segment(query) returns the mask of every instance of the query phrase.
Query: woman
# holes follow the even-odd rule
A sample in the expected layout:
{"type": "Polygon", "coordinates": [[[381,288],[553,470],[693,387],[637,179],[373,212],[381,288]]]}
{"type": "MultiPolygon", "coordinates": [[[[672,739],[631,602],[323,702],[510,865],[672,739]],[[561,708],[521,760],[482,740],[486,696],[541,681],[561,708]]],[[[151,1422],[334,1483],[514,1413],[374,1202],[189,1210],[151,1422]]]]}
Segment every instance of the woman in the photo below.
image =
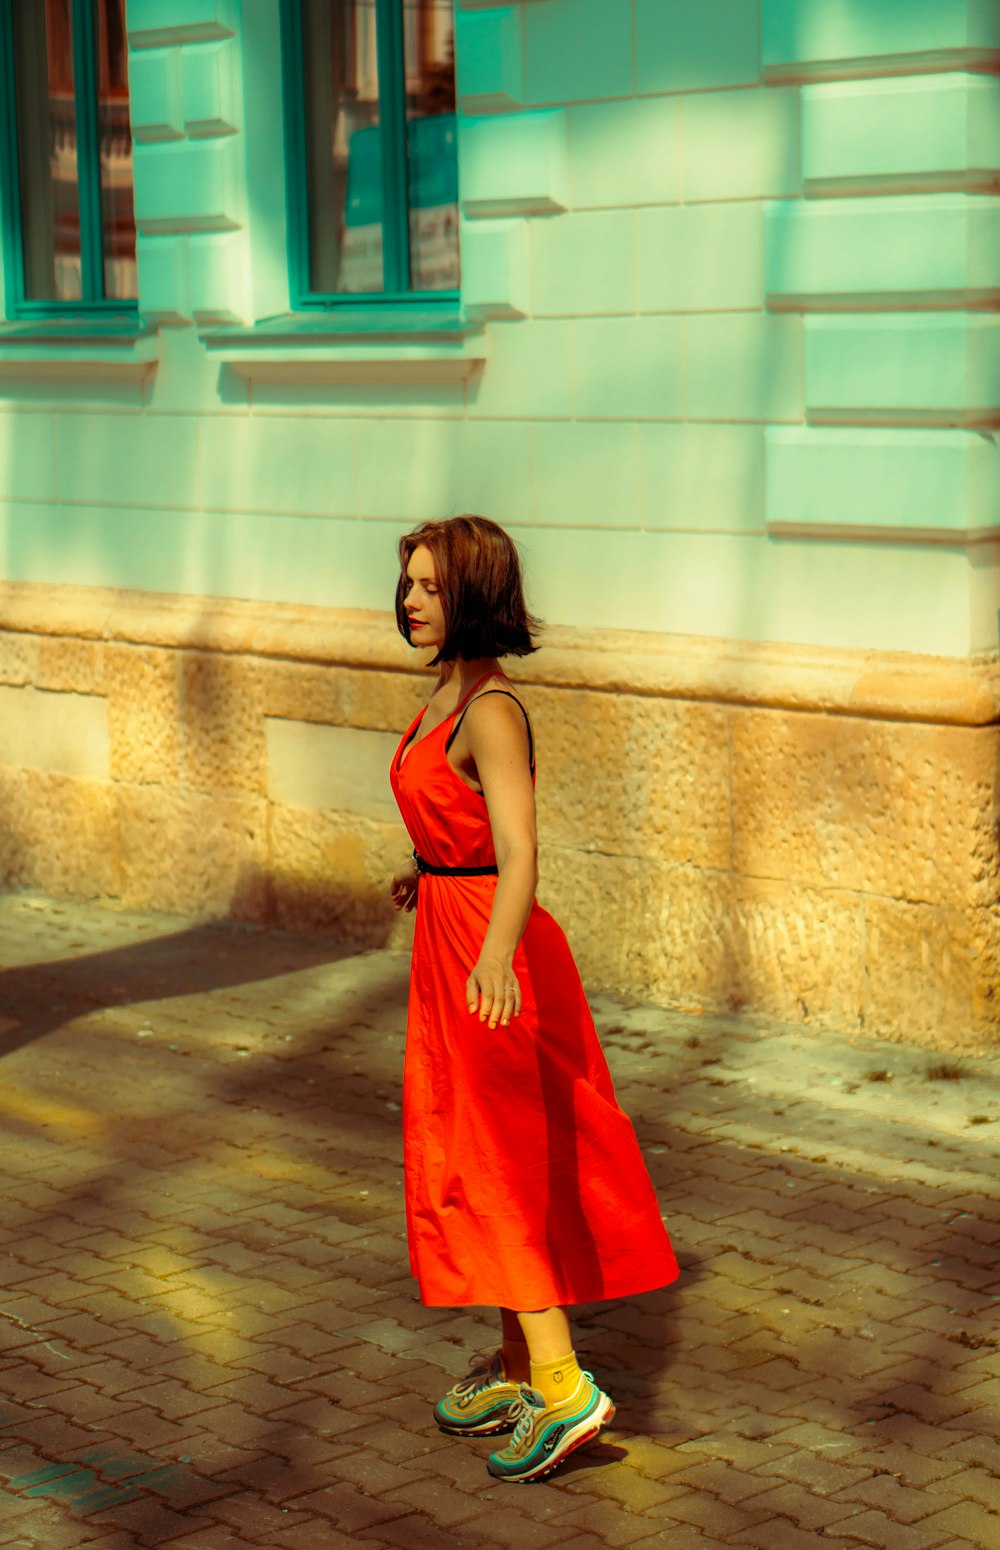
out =
{"type": "Polygon", "coordinates": [[[473,1358],[471,1374],[440,1400],[434,1414],[440,1428],[462,1436],[514,1431],[508,1444],[489,1458],[488,1471],[502,1480],[532,1480],[548,1472],[615,1415],[611,1401],[577,1365],[566,1309],[571,1305],[643,1292],[673,1281],[678,1270],[630,1122],[619,1107],[574,961],[560,926],[535,900],[537,877],[533,741],[528,716],[498,664],[500,656],[529,654],[540,623],[526,611],[517,550],[502,528],[481,516],[463,516],[422,525],[399,541],[401,573],[396,600],[397,627],[413,647],[432,647],[439,678],[427,705],[407,730],[391,763],[390,782],[414,847],[414,866],[395,875],[390,888],[397,909],[419,906],[414,934],[404,1079],[404,1147],[409,1258],[427,1306],[497,1305],[503,1340],[497,1352],[473,1358]]]}

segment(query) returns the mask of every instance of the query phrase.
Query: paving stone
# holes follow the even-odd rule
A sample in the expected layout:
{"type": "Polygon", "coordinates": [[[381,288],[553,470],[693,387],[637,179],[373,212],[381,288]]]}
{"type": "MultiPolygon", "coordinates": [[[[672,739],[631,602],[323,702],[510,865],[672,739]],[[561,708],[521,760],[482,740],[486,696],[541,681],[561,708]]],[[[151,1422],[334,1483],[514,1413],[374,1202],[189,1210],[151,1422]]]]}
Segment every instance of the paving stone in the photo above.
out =
{"type": "MultiPolygon", "coordinates": [[[[887,1514],[900,1523],[913,1523],[928,1517],[934,1512],[972,1495],[970,1491],[952,1490],[950,1481],[962,1479],[961,1475],[951,1475],[944,1484],[938,1482],[919,1492],[887,1475],[878,1475],[858,1482],[832,1495],[830,1499],[845,1503],[866,1504],[887,1514]]],[[[973,1482],[978,1485],[976,1472],[970,1472],[973,1482]]],[[[998,1494],[995,1481],[994,1495],[998,1494]]]]}
{"type": "Polygon", "coordinates": [[[967,1543],[985,1550],[994,1550],[1000,1536],[1000,1511],[995,1504],[993,1510],[988,1510],[976,1502],[964,1502],[950,1507],[923,1520],[917,1527],[931,1534],[954,1536],[967,1543]]]}
{"type": "MultiPolygon", "coordinates": [[[[569,1538],[561,1537],[558,1542],[561,1550],[606,1550],[607,1541],[590,1533],[584,1532],[569,1538]]],[[[660,1540],[660,1530],[633,1520],[633,1532],[627,1544],[646,1544],[651,1547],[660,1540]],[[648,1535],[645,1531],[648,1527],[651,1531],[648,1535]]],[[[687,1540],[683,1537],[675,1537],[672,1533],[670,1541],[672,1550],[705,1550],[708,1543],[702,1536],[692,1531],[694,1536],[687,1540]]],[[[564,1519],[562,1533],[566,1532],[564,1519]]]]}
{"type": "Polygon", "coordinates": [[[992,1511],[1000,1512],[1000,1476],[977,1466],[946,1477],[931,1483],[928,1488],[928,1496],[933,1496],[936,1501],[951,1498],[949,1505],[957,1505],[964,1501],[974,1502],[992,1511]]]}
{"type": "Polygon", "coordinates": [[[394,1503],[405,1509],[416,1509],[438,1524],[448,1527],[465,1522],[472,1518],[480,1518],[483,1512],[483,1502],[479,1495],[463,1492],[453,1483],[428,1478],[416,1480],[405,1486],[383,1493],[381,1499],[387,1503],[394,1503]]]}
{"type": "Polygon", "coordinates": [[[789,1518],[801,1528],[814,1531],[832,1526],[856,1513],[856,1507],[852,1502],[837,1501],[811,1492],[796,1482],[789,1482],[755,1496],[749,1505],[756,1511],[789,1518]]]}
{"type": "Polygon", "coordinates": [[[671,1481],[659,1482],[648,1479],[637,1471],[626,1469],[605,1469],[587,1479],[587,1490],[593,1494],[606,1497],[619,1503],[633,1513],[640,1513],[658,1504],[670,1502],[686,1495],[688,1488],[682,1484],[676,1484],[671,1481]]]}
{"type": "MultiPolygon", "coordinates": [[[[787,1518],[768,1518],[765,1522],[739,1529],[726,1543],[737,1546],[749,1546],[759,1550],[816,1550],[817,1536],[811,1531],[803,1530],[787,1518]]],[[[835,1532],[831,1535],[822,1537],[823,1550],[857,1550],[858,1540],[842,1538],[835,1532]]],[[[896,1550],[895,1541],[886,1540],[884,1544],[884,1550],[896,1550]]]]}
{"type": "Polygon", "coordinates": [[[739,1504],[729,1504],[709,1494],[693,1491],[665,1502],[649,1506],[646,1510],[648,1516],[691,1525],[698,1528],[708,1537],[722,1540],[773,1516],[772,1512],[757,1507],[756,1500],[751,1498],[739,1504]]]}
{"type": "Polygon", "coordinates": [[[919,1523],[903,1525],[888,1514],[878,1511],[870,1511],[841,1521],[837,1526],[839,1532],[857,1542],[882,1550],[887,1545],[891,1545],[893,1550],[927,1550],[938,1545],[948,1531],[947,1525],[939,1526],[931,1516],[919,1523]]]}
{"type": "Polygon", "coordinates": [[[131,1536],[123,1533],[112,1532],[108,1534],[99,1532],[97,1537],[88,1539],[84,1542],[87,1550],[134,1550],[135,1542],[131,1536]]]}
{"type": "Polygon", "coordinates": [[[708,1494],[730,1504],[737,1504],[749,1497],[755,1497],[772,1490],[772,1482],[765,1477],[748,1474],[727,1462],[711,1462],[700,1464],[694,1464],[669,1477],[670,1484],[708,1494]]]}
{"type": "Polygon", "coordinates": [[[307,1521],[307,1517],[291,1508],[269,1503],[249,1494],[236,1497],[229,1497],[214,1503],[207,1509],[211,1520],[228,1526],[242,1535],[245,1540],[268,1542],[280,1533],[285,1533],[307,1521]]]}
{"type": "Polygon", "coordinates": [[[131,1533],[136,1545],[144,1547],[157,1547],[186,1532],[191,1522],[154,1498],[146,1496],[122,1506],[115,1506],[100,1510],[93,1514],[94,1519],[108,1523],[111,1527],[131,1533]]]}
{"type": "Polygon", "coordinates": [[[779,1478],[797,1483],[810,1489],[815,1493],[833,1496],[838,1492],[847,1490],[856,1483],[870,1481],[870,1470],[850,1466],[856,1456],[852,1456],[851,1463],[838,1464],[826,1457],[802,1451],[791,1451],[780,1457],[764,1460],[760,1464],[757,1478],[779,1478]]]}
{"type": "Polygon", "coordinates": [[[781,1442],[791,1448],[804,1448],[811,1452],[818,1452],[821,1456],[837,1460],[851,1457],[852,1453],[860,1451],[867,1441],[869,1445],[876,1440],[869,1435],[864,1441],[859,1437],[846,1433],[839,1433],[811,1422],[805,1422],[798,1426],[791,1427],[781,1432],[781,1442]]]}
{"type": "Polygon", "coordinates": [[[135,1409],[121,1411],[105,1423],[108,1429],[137,1449],[146,1450],[161,1444],[188,1436],[189,1432],[183,1426],[165,1419],[152,1409],[140,1407],[135,1409]]]}
{"type": "Polygon", "coordinates": [[[965,1460],[957,1456],[951,1456],[951,1449],[945,1447],[938,1458],[932,1459],[913,1451],[898,1443],[879,1445],[873,1439],[873,1447],[850,1455],[849,1464],[856,1469],[874,1476],[890,1475],[908,1488],[921,1490],[933,1482],[940,1482],[947,1493],[947,1481],[965,1467],[965,1460]]]}
{"type": "Polygon", "coordinates": [[[561,1516],[557,1520],[561,1535],[569,1536],[575,1528],[580,1532],[559,1541],[560,1545],[573,1545],[579,1550],[592,1550],[596,1547],[628,1547],[637,1543],[644,1543],[652,1550],[658,1545],[669,1543],[672,1550],[704,1550],[712,1543],[694,1526],[677,1523],[670,1525],[668,1541],[661,1520],[649,1520],[625,1511],[614,1512],[607,1503],[589,1503],[561,1516]]]}
{"type": "Polygon", "coordinates": [[[428,1468],[433,1468],[432,1456],[441,1450],[453,1445],[453,1439],[436,1429],[417,1432],[385,1420],[380,1420],[371,1424],[350,1430],[349,1437],[352,1449],[374,1452],[385,1460],[408,1465],[419,1475],[423,1461],[428,1460],[428,1468]]]}
{"type": "MultiPolygon", "coordinates": [[[[179,1536],[168,1541],[171,1550],[244,1550],[247,1543],[246,1536],[241,1532],[208,1520],[201,1527],[193,1526],[179,1536]]],[[[130,1540],[128,1550],[134,1550],[135,1540],[130,1540]]]]}

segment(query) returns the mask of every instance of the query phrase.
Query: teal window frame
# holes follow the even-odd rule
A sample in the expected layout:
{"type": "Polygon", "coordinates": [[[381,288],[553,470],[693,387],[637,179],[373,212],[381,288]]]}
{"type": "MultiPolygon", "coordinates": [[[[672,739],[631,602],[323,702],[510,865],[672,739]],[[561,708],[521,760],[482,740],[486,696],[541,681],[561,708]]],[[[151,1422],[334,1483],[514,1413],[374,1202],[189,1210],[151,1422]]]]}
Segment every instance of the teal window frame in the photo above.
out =
{"type": "Polygon", "coordinates": [[[376,0],[376,35],[382,174],[383,291],[373,292],[318,293],[309,290],[308,204],[305,173],[305,95],[302,71],[303,43],[301,0],[280,0],[282,83],[284,110],[288,256],[291,302],[294,311],[350,309],[356,317],[363,312],[377,322],[378,309],[409,310],[414,307],[455,314],[460,304],[460,289],[417,290],[410,288],[410,238],[406,139],[406,99],[403,0],[376,0]]]}
{"type": "Polygon", "coordinates": [[[101,198],[97,58],[95,27],[95,0],[71,0],[71,14],[81,251],[81,299],[72,300],[38,300],[25,297],[14,64],[12,0],[0,0],[0,244],[3,256],[7,315],[21,319],[62,317],[81,314],[138,317],[138,298],[105,298],[101,198]]]}

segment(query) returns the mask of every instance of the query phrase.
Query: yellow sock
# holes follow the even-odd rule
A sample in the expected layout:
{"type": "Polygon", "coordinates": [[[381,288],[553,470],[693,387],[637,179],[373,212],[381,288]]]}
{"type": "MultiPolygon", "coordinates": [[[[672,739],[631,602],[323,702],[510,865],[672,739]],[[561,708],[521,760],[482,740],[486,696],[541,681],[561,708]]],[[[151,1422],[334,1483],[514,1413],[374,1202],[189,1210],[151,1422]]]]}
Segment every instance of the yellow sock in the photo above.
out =
{"type": "Polygon", "coordinates": [[[530,1365],[531,1386],[542,1395],[547,1408],[555,1406],[569,1399],[577,1388],[582,1375],[575,1353],[571,1353],[552,1362],[539,1364],[532,1361],[530,1365]]]}
{"type": "Polygon", "coordinates": [[[514,1383],[527,1383],[531,1372],[528,1348],[526,1342],[504,1339],[500,1351],[504,1373],[507,1381],[514,1383]]]}

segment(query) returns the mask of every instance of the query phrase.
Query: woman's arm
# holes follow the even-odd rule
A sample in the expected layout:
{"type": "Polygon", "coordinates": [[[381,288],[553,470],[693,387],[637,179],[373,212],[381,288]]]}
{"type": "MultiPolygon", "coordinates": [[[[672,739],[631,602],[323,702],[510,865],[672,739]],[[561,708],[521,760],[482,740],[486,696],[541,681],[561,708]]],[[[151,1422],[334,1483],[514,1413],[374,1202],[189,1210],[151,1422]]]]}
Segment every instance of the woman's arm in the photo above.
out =
{"type": "Polygon", "coordinates": [[[534,792],[531,778],[529,739],[524,716],[517,706],[498,695],[480,697],[491,702],[473,714],[478,702],[473,700],[465,719],[470,750],[486,801],[499,873],[491,916],[478,961],[467,983],[469,1011],[475,1011],[478,1003],[480,1021],[488,1018],[492,1029],[499,1019],[505,1025],[521,1011],[521,992],[511,963],[529,916],[537,887],[537,842],[534,792]]]}
{"type": "Polygon", "coordinates": [[[396,872],[391,881],[390,890],[396,910],[404,908],[411,912],[416,906],[418,893],[419,875],[415,863],[412,859],[396,872]]]}

